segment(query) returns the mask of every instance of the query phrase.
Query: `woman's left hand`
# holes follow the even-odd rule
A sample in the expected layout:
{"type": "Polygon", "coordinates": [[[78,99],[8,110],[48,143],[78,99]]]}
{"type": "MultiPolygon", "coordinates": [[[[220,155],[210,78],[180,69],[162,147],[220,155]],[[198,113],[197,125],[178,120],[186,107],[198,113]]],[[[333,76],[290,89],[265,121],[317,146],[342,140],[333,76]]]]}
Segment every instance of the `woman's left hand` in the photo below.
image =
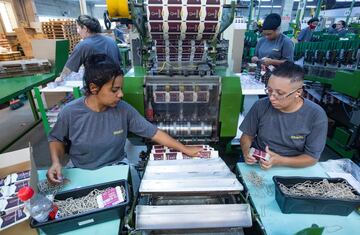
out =
{"type": "Polygon", "coordinates": [[[203,148],[202,147],[192,146],[185,146],[185,148],[183,152],[185,154],[188,156],[193,157],[197,157],[201,156],[201,151],[203,151],[203,148]]]}

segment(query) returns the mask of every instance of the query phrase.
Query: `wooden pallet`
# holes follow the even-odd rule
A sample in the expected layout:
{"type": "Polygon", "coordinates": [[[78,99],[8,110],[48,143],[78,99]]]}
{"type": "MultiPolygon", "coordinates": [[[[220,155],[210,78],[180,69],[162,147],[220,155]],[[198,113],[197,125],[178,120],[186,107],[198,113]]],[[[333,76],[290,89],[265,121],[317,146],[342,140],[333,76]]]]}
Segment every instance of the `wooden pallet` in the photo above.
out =
{"type": "Polygon", "coordinates": [[[8,40],[6,39],[0,39],[0,47],[7,48],[5,49],[11,50],[11,46],[8,40]]]}
{"type": "Polygon", "coordinates": [[[24,54],[28,57],[32,57],[32,52],[31,39],[32,41],[35,37],[36,39],[36,31],[34,28],[24,27],[20,27],[15,29],[14,30],[17,36],[17,38],[20,44],[23,49],[24,54]]]}
{"type": "Polygon", "coordinates": [[[26,60],[10,61],[0,62],[0,78],[10,77],[15,76],[20,76],[31,75],[41,73],[46,73],[50,72],[51,68],[51,64],[48,60],[32,59],[30,60],[26,60]]]}
{"type": "Polygon", "coordinates": [[[5,61],[20,60],[21,58],[21,53],[17,51],[15,52],[10,52],[4,53],[0,53],[0,61],[5,61]]]}
{"type": "Polygon", "coordinates": [[[72,20],[51,20],[48,22],[43,22],[42,25],[42,30],[46,37],[50,39],[68,39],[69,41],[69,52],[71,53],[77,44],[81,39],[79,34],[77,32],[76,22],[72,20]]]}

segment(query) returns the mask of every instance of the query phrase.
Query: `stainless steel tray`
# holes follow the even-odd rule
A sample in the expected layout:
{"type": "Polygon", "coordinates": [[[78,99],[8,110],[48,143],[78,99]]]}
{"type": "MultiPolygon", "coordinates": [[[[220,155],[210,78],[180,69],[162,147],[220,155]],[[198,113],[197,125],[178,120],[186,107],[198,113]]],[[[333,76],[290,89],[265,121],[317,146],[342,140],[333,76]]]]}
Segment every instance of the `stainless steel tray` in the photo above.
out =
{"type": "Polygon", "coordinates": [[[250,206],[247,204],[216,204],[214,205],[186,205],[164,206],[148,206],[138,205],[136,208],[136,229],[143,230],[155,230],[188,229],[224,228],[251,227],[252,225],[250,206]]]}
{"type": "Polygon", "coordinates": [[[221,158],[216,158],[214,159],[179,160],[163,161],[149,161],[139,188],[139,192],[143,195],[147,194],[166,195],[171,194],[184,195],[193,194],[191,195],[202,194],[221,194],[238,193],[243,190],[243,187],[236,177],[225,164],[221,158]]]}

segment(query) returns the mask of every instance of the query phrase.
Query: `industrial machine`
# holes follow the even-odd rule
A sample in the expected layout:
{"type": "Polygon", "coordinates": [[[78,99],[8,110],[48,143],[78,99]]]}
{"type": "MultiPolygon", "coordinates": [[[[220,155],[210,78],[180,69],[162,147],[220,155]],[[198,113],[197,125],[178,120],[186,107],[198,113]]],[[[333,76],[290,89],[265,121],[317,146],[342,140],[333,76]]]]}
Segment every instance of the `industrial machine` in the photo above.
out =
{"type": "Polygon", "coordinates": [[[211,150],[207,156],[199,159],[189,159],[181,157],[182,154],[174,152],[161,146],[153,146],[152,155],[147,165],[146,170],[142,179],[139,191],[142,197],[136,208],[136,228],[146,234],[206,234],[210,232],[213,234],[243,234],[243,227],[252,227],[252,222],[251,209],[249,203],[241,203],[241,196],[240,192],[243,191],[243,187],[225,163],[218,155],[216,151],[211,150]],[[160,160],[158,157],[163,154],[167,157],[160,160]],[[156,153],[156,152],[166,151],[163,153],[156,153]]]}
{"type": "MultiPolygon", "coordinates": [[[[108,12],[105,18],[111,21],[131,22],[136,30],[136,35],[130,36],[134,67],[125,76],[124,86],[125,100],[131,104],[151,122],[174,137],[185,143],[194,144],[228,142],[236,135],[238,118],[242,105],[242,97],[239,77],[227,71],[227,59],[228,41],[222,38],[222,32],[233,22],[235,3],[227,4],[221,0],[150,0],[142,2],[112,1],[107,0],[108,12]]],[[[135,230],[145,234],[205,234],[211,231],[212,234],[243,234],[243,227],[252,227],[252,217],[249,204],[241,198],[242,185],[220,157],[207,155],[199,159],[191,159],[185,156],[179,160],[174,150],[152,145],[153,150],[157,155],[146,157],[146,164],[139,190],[140,197],[135,210],[136,217],[135,230]]]]}
{"type": "Polygon", "coordinates": [[[174,137],[186,142],[216,142],[220,141],[229,142],[236,134],[238,118],[243,103],[239,78],[227,70],[227,59],[228,41],[222,38],[222,32],[231,24],[234,17],[235,4],[224,4],[224,1],[216,0],[170,0],[164,1],[152,0],[142,2],[124,1],[107,1],[108,11],[106,18],[112,21],[131,22],[136,29],[137,35],[131,37],[132,51],[134,68],[126,74],[124,84],[125,100],[132,105],[150,121],[174,137]]]}
{"type": "Polygon", "coordinates": [[[305,77],[307,84],[305,96],[320,104],[325,110],[329,118],[329,127],[327,145],[337,152],[340,156],[351,158],[355,161],[359,161],[360,137],[360,73],[360,40],[350,40],[346,41],[328,41],[320,42],[298,43],[295,48],[295,58],[298,60],[303,58],[303,64],[307,74],[305,77]]]}

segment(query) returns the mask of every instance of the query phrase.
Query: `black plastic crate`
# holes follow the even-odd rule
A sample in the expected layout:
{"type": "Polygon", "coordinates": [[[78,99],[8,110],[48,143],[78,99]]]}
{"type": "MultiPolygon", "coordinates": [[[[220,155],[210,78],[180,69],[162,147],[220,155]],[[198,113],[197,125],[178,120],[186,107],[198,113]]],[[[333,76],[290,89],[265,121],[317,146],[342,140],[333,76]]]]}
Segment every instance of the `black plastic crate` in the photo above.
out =
{"type": "Polygon", "coordinates": [[[77,215],[65,217],[50,221],[40,223],[31,218],[30,225],[33,228],[38,228],[43,230],[47,234],[57,234],[66,232],[74,230],[88,226],[97,224],[112,220],[118,219],[122,219],[124,217],[126,208],[130,201],[129,195],[128,184],[126,180],[120,180],[79,188],[70,190],[59,193],[55,196],[55,199],[64,200],[71,197],[75,199],[81,197],[85,196],[95,189],[103,190],[110,187],[123,186],[125,190],[126,194],[125,201],[119,204],[113,206],[91,210],[91,211],[77,215]]]}
{"type": "MultiPolygon", "coordinates": [[[[360,205],[360,200],[342,199],[323,198],[315,197],[290,196],[283,193],[280,188],[278,182],[288,187],[290,187],[298,183],[302,183],[306,181],[317,182],[327,179],[331,183],[335,183],[344,182],[348,183],[345,179],[339,178],[331,178],[309,177],[290,177],[274,176],[273,180],[275,184],[275,198],[282,212],[287,214],[292,213],[315,214],[322,214],[337,215],[346,216],[350,214],[356,208],[360,205]]],[[[360,195],[355,189],[353,194],[360,195]]]]}

